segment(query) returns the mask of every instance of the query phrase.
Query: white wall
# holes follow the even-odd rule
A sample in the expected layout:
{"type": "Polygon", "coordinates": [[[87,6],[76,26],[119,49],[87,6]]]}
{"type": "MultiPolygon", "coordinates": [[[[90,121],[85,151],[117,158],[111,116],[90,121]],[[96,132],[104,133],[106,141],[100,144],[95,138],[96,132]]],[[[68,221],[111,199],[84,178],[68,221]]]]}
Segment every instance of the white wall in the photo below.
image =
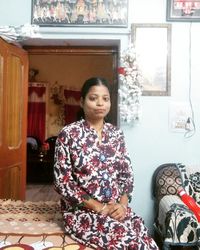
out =
{"type": "MultiPolygon", "coordinates": [[[[200,76],[199,72],[200,64],[199,59],[200,53],[200,49],[198,45],[200,41],[200,23],[172,22],[171,61],[171,96],[167,97],[150,97],[146,96],[142,97],[142,117],[139,123],[132,128],[124,127],[127,142],[131,155],[135,172],[135,197],[132,204],[136,212],[142,215],[145,220],[147,225],[152,229],[153,215],[153,201],[151,197],[151,178],[154,171],[160,164],[171,162],[179,162],[187,164],[195,164],[200,162],[200,154],[199,150],[200,142],[200,133],[199,129],[200,125],[200,76]],[[190,138],[185,138],[183,133],[172,132],[169,128],[169,121],[168,117],[169,105],[171,101],[189,103],[189,50],[190,26],[191,25],[191,97],[194,110],[196,132],[194,136],[190,138]]],[[[132,22],[137,23],[166,23],[166,1],[154,0],[136,0],[132,2],[133,9],[133,13],[130,17],[132,22]]]]}
{"type": "MultiPolygon", "coordinates": [[[[172,40],[171,45],[172,49],[171,62],[171,96],[165,97],[142,96],[142,117],[138,124],[131,127],[122,125],[122,128],[125,133],[127,144],[133,164],[135,175],[135,191],[132,205],[135,211],[143,217],[147,225],[151,230],[154,216],[153,203],[151,195],[151,180],[154,170],[161,164],[169,162],[181,162],[187,164],[200,164],[200,154],[199,150],[200,146],[200,76],[199,72],[200,66],[199,60],[200,56],[200,23],[191,23],[191,95],[195,118],[196,132],[192,138],[185,138],[183,133],[172,132],[169,128],[169,121],[168,117],[169,105],[171,101],[189,103],[189,45],[190,23],[179,22],[172,22],[172,40]]],[[[125,49],[129,41],[130,23],[166,23],[166,0],[130,0],[129,9],[129,27],[124,29],[113,29],[73,28],[41,28],[40,31],[42,37],[51,39],[55,38],[96,39],[113,39],[120,40],[121,44],[121,50],[125,49]]],[[[1,0],[0,7],[0,25],[21,25],[30,22],[31,12],[31,0],[1,0]]]]}

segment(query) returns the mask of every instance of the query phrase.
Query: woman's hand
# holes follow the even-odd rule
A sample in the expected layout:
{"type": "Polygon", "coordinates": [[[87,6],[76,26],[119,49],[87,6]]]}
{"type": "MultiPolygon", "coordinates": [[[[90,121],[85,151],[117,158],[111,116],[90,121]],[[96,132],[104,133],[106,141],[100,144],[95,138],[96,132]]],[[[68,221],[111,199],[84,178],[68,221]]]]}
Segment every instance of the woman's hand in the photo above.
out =
{"type": "Polygon", "coordinates": [[[125,206],[119,203],[113,203],[107,206],[111,207],[110,208],[109,211],[109,213],[108,213],[110,217],[116,220],[121,221],[125,218],[127,209],[126,208],[125,206]]]}
{"type": "Polygon", "coordinates": [[[113,202],[109,202],[109,203],[103,205],[99,211],[100,214],[108,215],[112,218],[116,220],[120,221],[124,219],[126,214],[126,206],[122,205],[123,204],[113,202]]]}

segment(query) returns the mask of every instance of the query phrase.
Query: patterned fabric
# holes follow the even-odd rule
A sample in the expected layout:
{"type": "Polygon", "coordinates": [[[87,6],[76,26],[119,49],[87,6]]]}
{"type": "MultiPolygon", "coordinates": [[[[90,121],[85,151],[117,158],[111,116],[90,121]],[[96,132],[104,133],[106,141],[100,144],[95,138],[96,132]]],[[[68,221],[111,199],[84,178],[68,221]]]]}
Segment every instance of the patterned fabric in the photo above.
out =
{"type": "Polygon", "coordinates": [[[180,171],[181,176],[183,181],[183,186],[188,194],[194,198],[196,202],[200,205],[200,167],[198,166],[189,166],[179,165],[178,167],[180,171]]]}
{"type": "Polygon", "coordinates": [[[143,250],[158,249],[153,239],[148,236],[147,230],[141,218],[134,214],[130,207],[127,211],[126,217],[123,222],[117,221],[108,216],[99,214],[94,211],[85,208],[83,204],[84,200],[91,197],[101,202],[119,201],[121,195],[127,192],[130,201],[133,189],[133,175],[130,160],[125,146],[123,133],[118,129],[109,123],[105,123],[102,132],[102,141],[100,145],[96,131],[84,120],[80,120],[67,126],[63,129],[58,137],[55,153],[55,185],[56,189],[62,196],[62,210],[64,218],[66,231],[70,233],[71,237],[84,244],[102,249],[112,250],[139,249],[143,250]]]}
{"type": "Polygon", "coordinates": [[[60,202],[49,201],[43,202],[25,202],[18,200],[17,201],[0,199],[0,249],[11,249],[9,250],[18,249],[30,249],[34,250],[55,249],[62,249],[71,250],[69,249],[78,250],[83,249],[87,250],[91,249],[81,245],[70,238],[65,232],[63,226],[63,220],[62,215],[60,209],[60,202]]]}
{"type": "Polygon", "coordinates": [[[27,201],[27,202],[7,200],[0,200],[0,234],[13,232],[18,232],[20,227],[20,232],[24,234],[34,234],[36,235],[56,233],[57,234],[63,235],[62,216],[60,212],[60,202],[49,201],[47,202],[31,202],[27,201]]]}
{"type": "Polygon", "coordinates": [[[159,203],[162,198],[166,195],[176,195],[177,193],[177,189],[182,186],[182,181],[179,169],[177,168],[177,164],[170,163],[168,164],[164,164],[159,167],[155,172],[153,178],[154,189],[153,191],[155,199],[156,197],[156,202],[159,203]]]}
{"type": "Polygon", "coordinates": [[[45,246],[41,248],[41,244],[35,245],[20,244],[18,243],[19,244],[14,244],[6,246],[0,248],[0,250],[84,250],[85,248],[85,247],[80,245],[76,243],[72,244],[69,244],[65,246],[59,247],[55,247],[50,245],[50,247],[45,247],[49,245],[48,244],[44,245],[45,246]]]}
{"type": "MultiPolygon", "coordinates": [[[[187,167],[181,164],[162,164],[155,173],[153,181],[155,181],[155,185],[158,190],[157,192],[154,192],[157,201],[158,209],[155,225],[156,229],[160,234],[164,240],[164,249],[168,249],[169,245],[175,245],[198,246],[198,244],[200,248],[200,224],[193,213],[182,201],[177,194],[177,189],[182,182],[182,185],[188,194],[195,198],[199,197],[198,189],[199,185],[199,167],[197,172],[195,171],[191,171],[191,167],[187,167]],[[175,191],[170,194],[169,190],[173,190],[173,187],[175,191]],[[165,194],[159,190],[166,190],[165,194]],[[173,171],[175,172],[168,175],[165,173],[169,173],[173,171]],[[170,176],[168,181],[167,176],[170,176]],[[176,178],[172,181],[171,178],[176,178]],[[169,187],[173,185],[172,189],[169,187]]],[[[196,199],[197,203],[200,201],[196,199]]]]}

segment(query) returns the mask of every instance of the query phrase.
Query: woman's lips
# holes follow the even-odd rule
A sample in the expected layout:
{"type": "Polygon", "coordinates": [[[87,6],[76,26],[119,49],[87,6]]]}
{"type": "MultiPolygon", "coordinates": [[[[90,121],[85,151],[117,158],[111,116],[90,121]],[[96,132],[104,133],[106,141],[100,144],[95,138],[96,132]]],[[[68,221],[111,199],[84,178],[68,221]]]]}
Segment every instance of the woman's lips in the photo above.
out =
{"type": "Polygon", "coordinates": [[[96,109],[95,112],[100,113],[104,113],[106,111],[103,109],[96,109]]]}

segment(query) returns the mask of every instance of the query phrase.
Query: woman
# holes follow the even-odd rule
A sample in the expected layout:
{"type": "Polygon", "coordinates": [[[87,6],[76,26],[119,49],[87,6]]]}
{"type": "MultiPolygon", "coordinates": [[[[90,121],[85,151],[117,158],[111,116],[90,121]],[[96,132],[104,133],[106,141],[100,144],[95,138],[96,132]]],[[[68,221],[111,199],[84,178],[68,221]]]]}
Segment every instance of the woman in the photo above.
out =
{"type": "Polygon", "coordinates": [[[81,90],[81,105],[83,112],[83,117],[78,121],[68,125],[60,132],[56,143],[54,172],[55,176],[55,187],[57,191],[62,197],[61,202],[66,232],[70,234],[72,238],[83,244],[100,249],[105,249],[112,250],[119,249],[123,250],[127,249],[142,250],[148,249],[157,250],[158,248],[153,239],[148,236],[146,227],[145,227],[141,218],[136,215],[128,205],[128,203],[131,199],[131,195],[133,188],[133,177],[131,163],[125,147],[124,138],[122,131],[104,120],[109,112],[111,105],[110,98],[109,87],[105,79],[99,78],[91,78],[86,81],[81,90]]]}

